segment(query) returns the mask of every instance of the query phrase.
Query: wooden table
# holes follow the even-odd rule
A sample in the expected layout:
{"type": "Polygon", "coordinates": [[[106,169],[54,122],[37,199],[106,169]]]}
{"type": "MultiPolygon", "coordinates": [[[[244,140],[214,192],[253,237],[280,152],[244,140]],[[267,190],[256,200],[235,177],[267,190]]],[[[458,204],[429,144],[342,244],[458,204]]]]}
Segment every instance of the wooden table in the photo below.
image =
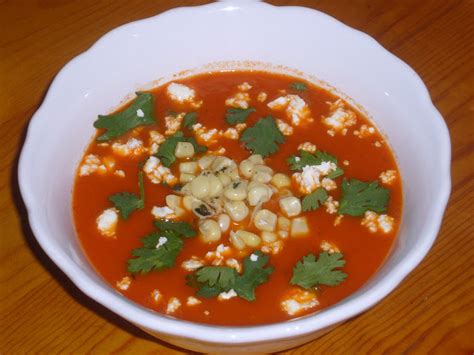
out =
{"type": "MultiPolygon", "coordinates": [[[[100,36],[119,25],[153,15],[173,7],[204,3],[200,1],[99,0],[0,0],[0,138],[0,283],[0,352],[5,354],[31,352],[54,353],[183,353],[181,349],[174,348],[154,339],[82,294],[50,260],[36,242],[29,228],[17,181],[17,161],[29,120],[40,104],[54,75],[71,59],[91,46],[100,36]]],[[[399,353],[404,352],[471,353],[474,349],[474,242],[473,214],[474,196],[474,125],[473,74],[474,2],[470,0],[356,0],[283,1],[271,1],[280,5],[301,5],[316,8],[376,38],[383,46],[408,63],[420,74],[428,87],[434,102],[449,125],[453,146],[453,191],[440,234],[432,250],[418,268],[389,296],[369,311],[342,325],[322,338],[287,353],[399,353]]]]}

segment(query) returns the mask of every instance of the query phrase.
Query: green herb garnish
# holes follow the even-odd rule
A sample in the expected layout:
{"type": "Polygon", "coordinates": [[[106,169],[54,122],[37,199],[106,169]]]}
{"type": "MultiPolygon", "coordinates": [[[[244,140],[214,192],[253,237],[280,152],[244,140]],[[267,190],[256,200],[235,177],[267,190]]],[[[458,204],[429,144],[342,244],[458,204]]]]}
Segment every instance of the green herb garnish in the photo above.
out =
{"type": "Polygon", "coordinates": [[[137,248],[132,251],[132,255],[136,258],[129,259],[128,264],[128,271],[132,273],[146,273],[152,271],[157,271],[173,267],[177,256],[183,247],[183,242],[181,238],[187,238],[195,236],[196,232],[188,222],[175,222],[163,220],[154,221],[155,226],[161,231],[152,233],[142,239],[143,247],[137,248]]]}
{"type": "Polygon", "coordinates": [[[290,85],[290,88],[295,90],[304,91],[308,90],[308,86],[305,83],[301,82],[295,82],[290,85]]]}
{"type": "Polygon", "coordinates": [[[386,211],[390,196],[389,190],[380,186],[377,181],[369,182],[365,182],[355,179],[351,179],[342,181],[342,196],[338,213],[354,216],[360,216],[364,215],[366,211],[370,210],[379,213],[386,211]]]}
{"type": "Polygon", "coordinates": [[[188,114],[187,112],[183,119],[183,126],[187,128],[191,128],[193,125],[197,123],[197,113],[195,112],[189,112],[188,114]]]}
{"type": "Polygon", "coordinates": [[[169,167],[176,161],[175,152],[176,147],[179,142],[187,142],[192,143],[194,147],[195,153],[201,153],[207,151],[207,148],[204,146],[198,145],[194,137],[184,137],[183,131],[177,131],[174,135],[167,138],[160,146],[156,155],[164,166],[169,167]]]}
{"type": "Polygon", "coordinates": [[[148,93],[144,93],[136,92],[137,97],[127,109],[117,113],[109,115],[99,115],[99,117],[93,124],[95,128],[107,130],[103,134],[97,137],[97,141],[103,142],[122,135],[128,131],[136,127],[155,123],[154,112],[154,98],[152,94],[148,93]]]}
{"type": "Polygon", "coordinates": [[[300,286],[306,289],[310,289],[316,286],[321,285],[335,286],[344,281],[347,276],[344,272],[335,269],[343,267],[346,262],[342,259],[343,255],[340,253],[336,253],[330,254],[326,252],[321,252],[317,260],[315,254],[309,254],[301,259],[296,265],[293,270],[293,275],[290,281],[291,284],[300,286]]]}
{"type": "Polygon", "coordinates": [[[128,271],[132,273],[147,273],[151,271],[157,271],[173,267],[177,256],[182,249],[183,245],[183,241],[172,231],[166,231],[162,232],[154,232],[150,234],[142,239],[144,246],[133,250],[132,255],[136,258],[128,259],[128,271]]]}
{"type": "Polygon", "coordinates": [[[207,298],[214,297],[223,292],[227,292],[232,289],[236,292],[238,296],[248,301],[255,301],[255,288],[263,283],[267,282],[268,278],[273,271],[273,266],[265,267],[268,261],[269,257],[260,251],[254,251],[251,255],[246,257],[243,262],[243,272],[240,276],[235,269],[230,267],[216,266],[206,266],[201,268],[191,275],[188,275],[188,285],[198,288],[196,295],[207,298]]]}
{"type": "Polygon", "coordinates": [[[187,238],[196,236],[196,232],[189,223],[185,222],[176,222],[164,220],[159,220],[154,222],[154,224],[159,230],[164,231],[171,231],[177,234],[178,236],[187,238]]]}
{"type": "MultiPolygon", "coordinates": [[[[338,161],[336,157],[326,152],[321,151],[317,151],[313,154],[303,150],[299,151],[300,156],[294,155],[290,156],[287,160],[291,170],[296,171],[300,171],[306,166],[319,165],[323,162],[328,161],[333,163],[337,165],[338,161]]],[[[336,170],[332,171],[328,174],[328,178],[333,179],[340,176],[344,174],[343,169],[337,166],[336,170]]]]}
{"type": "Polygon", "coordinates": [[[144,193],[143,172],[139,171],[138,176],[139,196],[133,193],[128,192],[124,192],[118,193],[111,195],[108,199],[113,203],[115,208],[119,210],[120,216],[123,220],[127,220],[130,214],[136,210],[144,208],[145,197],[144,193]]]}
{"type": "Polygon", "coordinates": [[[304,197],[302,201],[302,205],[303,211],[310,211],[318,209],[324,202],[326,202],[328,195],[325,189],[321,187],[320,187],[316,189],[316,190],[309,194],[304,197]]]}
{"type": "Polygon", "coordinates": [[[235,125],[239,123],[244,123],[247,119],[250,114],[251,113],[256,111],[255,108],[249,108],[245,109],[239,108],[228,108],[226,112],[225,118],[226,122],[230,125],[235,125]]]}
{"type": "Polygon", "coordinates": [[[284,143],[284,137],[278,128],[274,119],[270,114],[269,116],[262,118],[253,126],[246,129],[242,134],[240,141],[244,143],[246,148],[255,154],[259,154],[265,157],[278,151],[279,147],[278,144],[284,143]]]}

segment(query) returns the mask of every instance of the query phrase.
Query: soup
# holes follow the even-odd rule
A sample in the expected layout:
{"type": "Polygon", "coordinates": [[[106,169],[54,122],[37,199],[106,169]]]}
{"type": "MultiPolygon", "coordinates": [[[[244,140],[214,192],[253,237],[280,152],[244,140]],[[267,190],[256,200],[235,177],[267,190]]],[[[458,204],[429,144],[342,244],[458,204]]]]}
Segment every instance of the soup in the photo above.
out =
{"type": "Polygon", "coordinates": [[[274,73],[254,71],[206,73],[170,82],[148,92],[139,92],[134,100],[113,114],[99,117],[94,126],[98,129],[95,139],[88,147],[78,169],[73,194],[73,213],[77,233],[86,255],[99,274],[122,295],[156,312],[195,322],[224,325],[255,325],[282,321],[315,312],[338,302],[360,288],[381,266],[395,240],[402,213],[401,180],[394,157],[386,141],[369,120],[339,97],[298,78],[274,73]]]}

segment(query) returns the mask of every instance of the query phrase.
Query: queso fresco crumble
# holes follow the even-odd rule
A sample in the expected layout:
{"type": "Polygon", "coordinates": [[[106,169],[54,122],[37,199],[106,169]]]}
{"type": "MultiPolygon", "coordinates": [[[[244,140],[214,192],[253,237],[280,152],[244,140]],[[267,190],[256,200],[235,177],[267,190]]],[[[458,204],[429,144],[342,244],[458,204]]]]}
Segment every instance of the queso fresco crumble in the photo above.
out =
{"type": "Polygon", "coordinates": [[[148,92],[138,92],[135,99],[112,115],[100,115],[94,124],[98,134],[86,151],[78,168],[73,200],[73,210],[77,233],[88,258],[101,276],[122,295],[157,312],[190,321],[228,325],[249,325],[276,322],[318,311],[343,299],[363,285],[384,261],[395,239],[402,211],[401,183],[396,162],[385,140],[369,120],[340,98],[301,79],[273,73],[251,71],[208,73],[170,82],[148,92]]]}

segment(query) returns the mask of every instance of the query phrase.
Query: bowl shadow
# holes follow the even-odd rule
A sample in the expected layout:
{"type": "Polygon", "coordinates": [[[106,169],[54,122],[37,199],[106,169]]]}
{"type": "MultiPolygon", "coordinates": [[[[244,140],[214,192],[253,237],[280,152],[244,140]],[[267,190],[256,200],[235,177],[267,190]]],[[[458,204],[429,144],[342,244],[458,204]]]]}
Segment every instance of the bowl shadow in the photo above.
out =
{"type": "Polygon", "coordinates": [[[26,123],[21,135],[19,142],[18,149],[13,160],[10,175],[10,185],[12,197],[15,207],[20,218],[21,230],[26,243],[33,253],[38,262],[42,265],[64,290],[80,305],[89,309],[109,323],[125,331],[134,337],[153,342],[166,347],[172,350],[190,354],[199,354],[175,346],[155,338],[134,325],[125,320],[97,302],[87,296],[79,290],[63,271],[59,269],[43,250],[37,241],[29,225],[27,210],[20,193],[18,175],[18,168],[20,153],[25,141],[29,123],[29,119],[25,119],[26,123]]]}

